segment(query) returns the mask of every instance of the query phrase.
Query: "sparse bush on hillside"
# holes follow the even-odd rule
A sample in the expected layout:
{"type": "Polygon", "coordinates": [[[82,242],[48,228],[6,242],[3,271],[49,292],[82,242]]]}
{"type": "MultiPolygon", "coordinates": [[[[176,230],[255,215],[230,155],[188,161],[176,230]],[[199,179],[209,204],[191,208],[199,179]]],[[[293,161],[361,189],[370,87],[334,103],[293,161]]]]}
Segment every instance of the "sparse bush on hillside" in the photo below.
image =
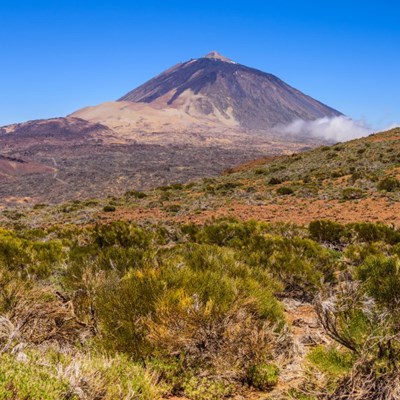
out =
{"type": "Polygon", "coordinates": [[[315,354],[312,355],[313,360],[320,370],[329,375],[337,375],[335,384],[329,388],[328,381],[321,388],[326,394],[321,398],[342,398],[367,399],[372,400],[397,399],[397,389],[400,383],[398,379],[398,370],[400,363],[400,333],[398,323],[398,319],[400,308],[400,300],[398,269],[398,257],[385,257],[380,255],[369,257],[357,267],[354,277],[343,282],[337,290],[326,295],[317,302],[317,311],[320,321],[328,334],[341,347],[339,360],[330,358],[328,364],[315,354]],[[344,365],[342,355],[347,354],[345,363],[344,365]]]}
{"type": "Polygon", "coordinates": [[[279,178],[274,177],[270,178],[270,179],[268,183],[270,185],[274,185],[281,184],[283,181],[279,178]]]}
{"type": "Polygon", "coordinates": [[[294,193],[294,190],[292,188],[283,186],[283,187],[278,188],[277,190],[277,194],[282,195],[290,195],[294,193]]]}
{"type": "Polygon", "coordinates": [[[400,231],[392,227],[383,224],[365,223],[353,223],[347,225],[347,230],[351,233],[352,241],[357,242],[365,242],[369,243],[382,241],[389,244],[393,244],[400,243],[400,231]]]}
{"type": "Polygon", "coordinates": [[[147,197],[147,194],[143,192],[134,190],[132,190],[125,193],[126,198],[127,197],[133,197],[137,199],[142,199],[147,197]]]}
{"type": "MultiPolygon", "coordinates": [[[[101,292],[97,302],[99,321],[104,330],[104,340],[107,347],[138,356],[148,355],[156,349],[163,350],[170,354],[188,346],[187,355],[197,348],[196,340],[205,344],[202,334],[219,335],[226,334],[223,321],[231,310],[243,307],[243,313],[249,306],[261,321],[265,320],[275,324],[281,317],[279,306],[272,296],[274,284],[269,275],[258,271],[252,271],[249,267],[234,260],[233,255],[229,250],[222,251],[208,246],[196,246],[182,249],[178,254],[167,254],[157,261],[161,268],[150,266],[144,269],[129,272],[120,280],[109,281],[101,292]],[[242,281],[237,281],[235,277],[240,272],[242,281]],[[179,315],[179,325],[173,325],[179,315]],[[222,331],[217,334],[218,328],[222,331]]],[[[193,353],[193,357],[202,357],[211,349],[204,348],[200,354],[193,353]]],[[[251,326],[255,327],[256,319],[251,326]]],[[[224,339],[221,337],[221,347],[224,339]]]]}
{"type": "Polygon", "coordinates": [[[21,352],[16,355],[7,353],[0,355],[0,400],[55,400],[66,399],[77,400],[81,399],[90,400],[138,399],[145,400],[155,400],[160,398],[164,389],[162,385],[157,384],[157,377],[154,372],[132,362],[125,357],[118,355],[114,357],[108,357],[96,354],[92,356],[84,355],[57,354],[54,350],[36,351],[21,352]]]}
{"type": "Polygon", "coordinates": [[[400,181],[397,179],[393,177],[386,177],[379,182],[377,186],[378,190],[383,190],[389,192],[393,192],[399,189],[400,187],[400,181]]]}
{"type": "Polygon", "coordinates": [[[362,189],[358,188],[348,187],[349,188],[345,188],[342,192],[342,199],[347,200],[351,200],[360,199],[364,197],[364,192],[362,189]]]}
{"type": "Polygon", "coordinates": [[[256,388],[263,391],[267,391],[271,389],[278,384],[279,368],[273,364],[264,363],[257,365],[251,367],[248,372],[248,379],[250,384],[256,388]]]}

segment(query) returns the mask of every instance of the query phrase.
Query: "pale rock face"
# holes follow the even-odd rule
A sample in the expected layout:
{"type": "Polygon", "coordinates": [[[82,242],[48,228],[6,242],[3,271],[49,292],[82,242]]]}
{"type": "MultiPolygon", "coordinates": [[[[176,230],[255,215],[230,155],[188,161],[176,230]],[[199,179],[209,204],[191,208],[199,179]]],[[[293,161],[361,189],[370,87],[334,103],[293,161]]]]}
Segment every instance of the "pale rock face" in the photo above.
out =
{"type": "Polygon", "coordinates": [[[235,62],[230,59],[226,57],[225,57],[216,51],[212,51],[203,57],[204,58],[213,59],[222,61],[230,63],[236,64],[235,62]]]}

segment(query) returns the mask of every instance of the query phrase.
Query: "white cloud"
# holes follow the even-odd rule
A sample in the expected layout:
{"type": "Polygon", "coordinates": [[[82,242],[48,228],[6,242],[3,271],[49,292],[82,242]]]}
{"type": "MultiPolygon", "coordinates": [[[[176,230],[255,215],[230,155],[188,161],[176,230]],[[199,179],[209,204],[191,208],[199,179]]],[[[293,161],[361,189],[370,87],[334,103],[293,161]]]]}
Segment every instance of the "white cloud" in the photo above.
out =
{"type": "Polygon", "coordinates": [[[394,123],[390,125],[385,127],[385,128],[381,130],[384,131],[390,130],[395,128],[399,128],[400,127],[400,123],[394,123]]]}
{"type": "Polygon", "coordinates": [[[335,142],[342,142],[369,135],[374,131],[363,121],[356,121],[344,116],[330,118],[326,117],[311,121],[297,120],[289,124],[289,125],[277,128],[281,132],[297,136],[311,136],[324,138],[327,140],[335,142]]]}

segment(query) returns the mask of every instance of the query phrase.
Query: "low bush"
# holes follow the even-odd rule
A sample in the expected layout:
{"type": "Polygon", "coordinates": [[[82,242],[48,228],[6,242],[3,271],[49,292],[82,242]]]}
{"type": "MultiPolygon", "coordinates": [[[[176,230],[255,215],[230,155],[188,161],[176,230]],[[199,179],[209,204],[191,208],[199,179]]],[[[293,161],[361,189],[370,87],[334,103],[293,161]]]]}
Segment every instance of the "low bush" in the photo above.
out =
{"type": "Polygon", "coordinates": [[[340,350],[334,347],[329,348],[319,345],[312,350],[308,355],[308,360],[322,372],[326,374],[331,378],[336,378],[341,377],[345,375],[350,372],[353,366],[354,362],[354,357],[352,353],[348,351],[340,350]]]}
{"type": "Polygon", "coordinates": [[[56,400],[65,399],[76,400],[80,399],[93,400],[136,399],[151,400],[160,399],[165,387],[157,383],[157,376],[150,370],[146,369],[122,356],[108,357],[96,354],[91,357],[87,355],[69,355],[56,352],[52,349],[45,352],[31,351],[14,355],[5,353],[0,356],[0,400],[56,400]]]}
{"type": "Polygon", "coordinates": [[[266,391],[270,390],[277,385],[279,376],[279,369],[276,365],[267,363],[251,366],[248,371],[248,379],[250,384],[254,387],[259,390],[266,391]]]}
{"type": "Polygon", "coordinates": [[[364,198],[364,192],[362,189],[358,188],[348,187],[349,188],[345,188],[342,192],[342,199],[346,200],[350,200],[361,199],[363,196],[364,198]]]}
{"type": "Polygon", "coordinates": [[[134,190],[132,190],[125,193],[126,198],[127,197],[133,197],[137,199],[142,199],[147,197],[147,194],[143,192],[134,190]]]}
{"type": "Polygon", "coordinates": [[[283,182],[280,178],[274,177],[272,177],[268,182],[269,185],[274,185],[281,184],[283,182]]]}
{"type": "Polygon", "coordinates": [[[311,238],[319,242],[332,244],[337,245],[341,243],[346,234],[344,226],[335,222],[324,220],[318,220],[310,223],[308,228],[310,233],[311,238]]]}
{"type": "Polygon", "coordinates": [[[379,304],[391,310],[392,314],[400,311],[400,259],[397,257],[387,257],[381,255],[368,257],[365,262],[360,265],[357,270],[357,276],[363,283],[363,288],[369,296],[370,296],[379,304]]]}
{"type": "Polygon", "coordinates": [[[382,190],[388,192],[393,192],[399,189],[400,187],[400,181],[397,179],[393,177],[386,177],[380,181],[379,182],[377,186],[378,190],[382,190]]]}
{"type": "Polygon", "coordinates": [[[292,188],[288,187],[284,187],[286,186],[278,188],[276,192],[278,193],[276,194],[283,195],[290,195],[294,193],[294,190],[292,188]]]}

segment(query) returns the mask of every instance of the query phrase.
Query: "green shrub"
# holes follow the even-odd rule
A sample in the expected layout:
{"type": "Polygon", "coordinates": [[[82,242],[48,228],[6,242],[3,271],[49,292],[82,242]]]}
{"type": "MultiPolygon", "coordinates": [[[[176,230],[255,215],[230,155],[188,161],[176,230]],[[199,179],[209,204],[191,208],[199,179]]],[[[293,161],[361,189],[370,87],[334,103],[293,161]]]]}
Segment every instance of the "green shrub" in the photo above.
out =
{"type": "Polygon", "coordinates": [[[281,187],[277,189],[277,194],[282,195],[289,195],[294,193],[294,190],[292,188],[288,187],[281,187]]]}
{"type": "Polygon", "coordinates": [[[400,181],[397,179],[393,177],[386,177],[379,182],[377,186],[378,190],[383,190],[389,192],[393,192],[399,189],[400,187],[400,181]]]}
{"type": "Polygon", "coordinates": [[[0,266],[2,265],[10,271],[13,271],[21,276],[30,276],[40,278],[47,278],[63,259],[63,254],[61,242],[55,241],[42,242],[40,241],[32,241],[20,238],[9,232],[0,232],[0,266]]]}
{"type": "Polygon", "coordinates": [[[299,237],[289,238],[285,238],[271,235],[267,236],[256,235],[248,240],[250,241],[247,246],[243,248],[242,256],[250,265],[270,272],[283,286],[287,293],[296,296],[312,297],[321,285],[323,281],[334,281],[334,277],[333,273],[337,263],[335,254],[309,239],[304,239],[299,237]]]}
{"type": "Polygon", "coordinates": [[[364,192],[363,190],[358,188],[348,187],[349,188],[345,188],[342,192],[342,199],[347,200],[352,200],[359,199],[363,197],[364,197],[364,192]]]}
{"type": "Polygon", "coordinates": [[[40,210],[45,208],[49,205],[41,203],[38,203],[34,205],[33,208],[35,210],[40,210]]]}
{"type": "Polygon", "coordinates": [[[226,193],[235,189],[239,187],[243,186],[243,184],[239,182],[225,182],[227,183],[222,183],[216,186],[216,190],[219,191],[223,192],[221,193],[226,193]]]}
{"type": "Polygon", "coordinates": [[[400,243],[400,232],[392,227],[383,224],[377,223],[353,223],[347,225],[346,229],[352,237],[352,241],[357,242],[365,242],[369,243],[382,241],[387,243],[392,244],[400,243]]]}
{"type": "Polygon", "coordinates": [[[270,179],[268,183],[270,185],[274,185],[281,184],[283,181],[279,178],[275,177],[274,177],[270,178],[270,179]]]}
{"type": "MultiPolygon", "coordinates": [[[[7,354],[0,354],[0,400],[7,400],[13,399],[18,400],[57,400],[67,398],[69,390],[69,385],[67,379],[60,379],[57,375],[56,368],[39,362],[37,357],[26,362],[16,360],[15,356],[7,354]]],[[[77,396],[71,396],[72,399],[77,399],[77,396]]]]}
{"type": "Polygon", "coordinates": [[[20,400],[55,400],[66,399],[77,400],[82,398],[112,400],[134,398],[146,400],[152,400],[159,399],[164,389],[162,384],[157,384],[156,377],[153,372],[133,363],[125,357],[118,355],[110,358],[97,354],[90,356],[83,354],[76,354],[69,356],[49,350],[41,353],[32,351],[27,352],[23,361],[16,359],[15,355],[3,354],[0,357],[0,400],[7,400],[11,399],[20,400]]]}
{"type": "Polygon", "coordinates": [[[116,207],[111,205],[107,205],[103,207],[103,211],[106,212],[114,212],[116,211],[116,207]]]}
{"type": "Polygon", "coordinates": [[[147,230],[140,228],[133,223],[122,221],[118,221],[105,225],[96,225],[96,226],[93,232],[93,241],[101,248],[112,246],[120,246],[124,248],[131,247],[148,248],[154,236],[147,230]]]}
{"type": "Polygon", "coordinates": [[[378,303],[392,310],[400,310],[400,261],[398,257],[387,257],[380,255],[382,256],[371,256],[362,264],[357,268],[357,277],[364,283],[363,287],[369,295],[373,297],[378,303]]]}
{"type": "MultiPolygon", "coordinates": [[[[183,351],[192,357],[194,364],[208,352],[216,351],[212,340],[208,345],[208,340],[201,334],[208,332],[219,342],[219,356],[236,358],[235,354],[226,348],[235,341],[226,337],[226,323],[235,323],[237,332],[260,328],[264,321],[275,323],[282,321],[281,307],[273,295],[275,284],[268,274],[251,268],[235,260],[233,252],[205,245],[190,245],[158,256],[156,265],[136,270],[131,270],[120,280],[108,280],[104,286],[98,293],[96,307],[102,332],[102,342],[106,348],[125,352],[135,357],[140,357],[156,353],[167,355],[183,351]],[[201,353],[193,352],[202,342],[204,347],[201,353]],[[239,315],[248,315],[249,319],[235,321],[239,315]]],[[[243,352],[250,354],[254,351],[251,342],[243,341],[243,352]]],[[[259,343],[256,353],[264,346],[259,343]]],[[[251,354],[250,359],[256,356],[251,354]]],[[[236,360],[232,365],[240,361],[236,360]]]]}
{"type": "Polygon", "coordinates": [[[345,228],[341,225],[335,222],[324,220],[318,220],[310,223],[308,228],[310,233],[311,238],[319,242],[326,243],[337,244],[341,243],[345,234],[345,228]]]}
{"type": "MultiPolygon", "coordinates": [[[[236,243],[240,246],[244,242],[248,240],[252,235],[260,229],[261,225],[254,222],[241,223],[232,219],[226,219],[207,224],[201,229],[196,228],[196,234],[192,240],[202,243],[214,244],[220,246],[230,246],[236,243]]],[[[187,231],[188,227],[185,228],[187,231]]]]}
{"type": "Polygon", "coordinates": [[[181,206],[178,204],[171,204],[165,207],[166,211],[176,214],[174,213],[178,213],[181,209],[181,206]]]}
{"type": "Polygon", "coordinates": [[[259,390],[266,391],[270,390],[277,385],[279,376],[279,369],[276,365],[267,363],[263,363],[258,365],[252,366],[248,371],[248,378],[249,384],[259,390]]]}
{"type": "Polygon", "coordinates": [[[232,394],[234,390],[234,386],[225,380],[221,379],[213,379],[207,378],[191,377],[188,381],[184,382],[183,388],[184,392],[190,399],[197,400],[220,400],[226,398],[232,394]]]}
{"type": "Polygon", "coordinates": [[[143,192],[134,190],[132,190],[125,193],[126,198],[127,197],[133,197],[137,199],[142,199],[147,197],[147,194],[143,192]]]}
{"type": "Polygon", "coordinates": [[[348,351],[340,351],[335,348],[326,348],[320,345],[314,348],[308,355],[308,360],[322,372],[325,373],[334,378],[342,376],[350,372],[354,363],[354,357],[352,353],[348,351]]]}

